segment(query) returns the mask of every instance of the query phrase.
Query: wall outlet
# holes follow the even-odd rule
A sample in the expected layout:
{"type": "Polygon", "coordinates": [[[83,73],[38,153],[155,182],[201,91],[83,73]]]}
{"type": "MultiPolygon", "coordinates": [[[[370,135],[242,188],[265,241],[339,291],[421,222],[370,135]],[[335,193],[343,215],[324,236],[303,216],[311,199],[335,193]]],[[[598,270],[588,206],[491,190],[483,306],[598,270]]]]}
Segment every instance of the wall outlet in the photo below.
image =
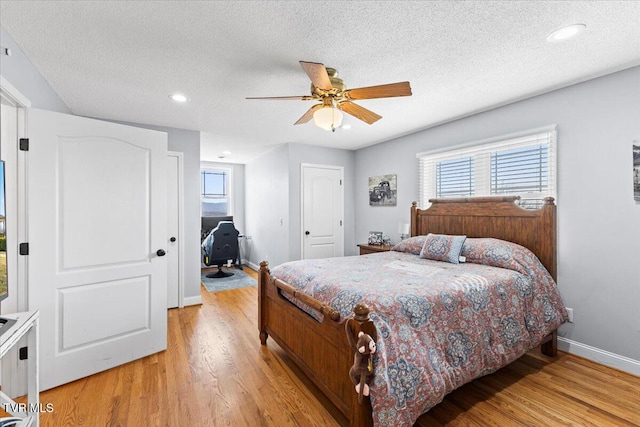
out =
{"type": "Polygon", "coordinates": [[[568,315],[568,320],[570,323],[574,323],[574,316],[573,309],[568,307],[566,308],[568,315]]]}

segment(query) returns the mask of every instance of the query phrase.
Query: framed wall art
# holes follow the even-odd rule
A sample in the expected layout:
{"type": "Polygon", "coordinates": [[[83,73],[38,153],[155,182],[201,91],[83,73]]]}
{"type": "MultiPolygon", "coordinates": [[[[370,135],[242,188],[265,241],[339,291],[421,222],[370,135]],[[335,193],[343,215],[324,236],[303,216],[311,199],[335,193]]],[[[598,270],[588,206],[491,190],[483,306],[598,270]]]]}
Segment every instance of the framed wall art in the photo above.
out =
{"type": "Polygon", "coordinates": [[[397,206],[397,175],[393,174],[394,175],[385,175],[369,177],[369,200],[370,206],[397,206]]]}

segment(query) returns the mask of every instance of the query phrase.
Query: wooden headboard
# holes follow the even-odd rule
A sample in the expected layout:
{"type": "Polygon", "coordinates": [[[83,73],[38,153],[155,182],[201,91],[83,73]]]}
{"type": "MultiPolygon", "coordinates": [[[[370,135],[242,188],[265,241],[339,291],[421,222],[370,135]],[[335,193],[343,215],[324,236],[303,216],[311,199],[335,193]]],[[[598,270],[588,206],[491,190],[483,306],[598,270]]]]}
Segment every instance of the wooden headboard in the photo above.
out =
{"type": "Polygon", "coordinates": [[[514,203],[521,197],[517,196],[500,197],[477,197],[446,199],[430,199],[431,206],[425,210],[419,209],[414,201],[411,210],[411,236],[424,235],[429,233],[457,235],[465,235],[472,238],[481,237],[492,237],[516,243],[529,249],[537,256],[555,280],[557,280],[556,229],[556,206],[552,197],[545,198],[543,208],[536,210],[524,210],[514,203]]]}

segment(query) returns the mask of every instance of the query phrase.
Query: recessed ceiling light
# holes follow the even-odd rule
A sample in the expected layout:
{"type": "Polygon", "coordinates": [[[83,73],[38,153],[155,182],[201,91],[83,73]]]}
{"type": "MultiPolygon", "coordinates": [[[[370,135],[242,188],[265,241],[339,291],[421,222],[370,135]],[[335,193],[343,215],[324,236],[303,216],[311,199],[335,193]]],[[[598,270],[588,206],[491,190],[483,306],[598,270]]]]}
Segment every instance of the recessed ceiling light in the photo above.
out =
{"type": "Polygon", "coordinates": [[[231,151],[226,150],[221,153],[225,155],[230,155],[231,153],[231,151]]]}
{"type": "Polygon", "coordinates": [[[180,103],[184,103],[190,100],[189,99],[189,98],[183,94],[179,93],[176,93],[169,95],[170,99],[171,99],[176,102],[180,103]]]}
{"type": "Polygon", "coordinates": [[[351,129],[351,125],[349,124],[344,124],[341,126],[339,126],[343,129],[347,130],[351,129]]]}
{"type": "Polygon", "coordinates": [[[547,38],[547,42],[557,42],[561,41],[566,40],[575,36],[581,32],[586,28],[586,24],[571,24],[573,25],[566,26],[556,30],[550,34],[547,38]]]}

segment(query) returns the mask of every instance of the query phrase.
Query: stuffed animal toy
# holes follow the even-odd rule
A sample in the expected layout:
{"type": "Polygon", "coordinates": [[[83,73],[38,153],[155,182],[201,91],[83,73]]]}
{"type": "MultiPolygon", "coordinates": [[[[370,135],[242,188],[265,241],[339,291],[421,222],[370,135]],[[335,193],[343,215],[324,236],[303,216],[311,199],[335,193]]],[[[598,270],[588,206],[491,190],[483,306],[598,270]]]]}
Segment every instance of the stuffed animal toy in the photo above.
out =
{"type": "Polygon", "coordinates": [[[369,396],[369,386],[368,384],[373,376],[373,370],[371,356],[376,352],[376,343],[371,337],[371,336],[360,331],[358,335],[358,338],[354,355],[354,363],[349,372],[350,378],[355,385],[355,389],[358,394],[358,400],[361,404],[363,396],[369,396]]]}

